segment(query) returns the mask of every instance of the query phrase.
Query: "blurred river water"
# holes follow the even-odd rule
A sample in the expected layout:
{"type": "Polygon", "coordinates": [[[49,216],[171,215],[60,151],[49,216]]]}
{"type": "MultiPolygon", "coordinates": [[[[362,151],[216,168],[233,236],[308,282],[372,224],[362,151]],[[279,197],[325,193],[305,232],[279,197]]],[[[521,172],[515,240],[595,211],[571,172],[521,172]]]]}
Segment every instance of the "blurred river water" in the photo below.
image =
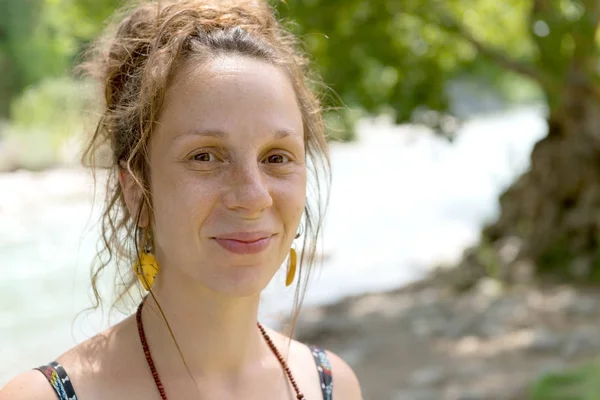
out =
{"type": "MultiPolygon", "coordinates": [[[[534,143],[544,135],[546,129],[541,108],[528,107],[472,119],[463,127],[454,143],[449,143],[424,128],[413,126],[394,126],[383,119],[363,121],[359,127],[359,139],[357,143],[332,145],[333,182],[321,253],[326,256],[311,281],[305,304],[312,305],[331,303],[349,295],[395,288],[421,277],[434,265],[458,260],[464,248],[476,242],[481,224],[497,215],[497,195],[528,166],[528,157],[534,143]]],[[[90,306],[90,264],[95,254],[98,236],[97,223],[102,204],[101,195],[92,210],[93,185],[90,173],[81,168],[38,173],[20,172],[0,175],[0,387],[19,372],[49,361],[75,344],[82,341],[125,316],[113,313],[110,320],[105,312],[98,311],[75,318],[79,312],[90,306]]],[[[294,292],[284,286],[283,270],[279,272],[265,291],[261,307],[261,319],[273,326],[291,310],[294,292]]]]}

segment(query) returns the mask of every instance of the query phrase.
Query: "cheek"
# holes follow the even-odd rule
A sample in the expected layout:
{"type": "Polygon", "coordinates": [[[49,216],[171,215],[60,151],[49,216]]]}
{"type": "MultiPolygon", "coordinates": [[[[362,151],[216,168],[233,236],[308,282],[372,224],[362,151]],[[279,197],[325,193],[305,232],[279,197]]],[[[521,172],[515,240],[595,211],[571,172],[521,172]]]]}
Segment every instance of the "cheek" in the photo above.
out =
{"type": "Polygon", "coordinates": [[[210,182],[206,182],[197,178],[182,175],[174,177],[170,176],[157,177],[156,184],[153,188],[154,212],[155,224],[158,231],[171,236],[175,236],[177,240],[183,240],[180,234],[189,234],[198,230],[198,221],[204,221],[210,213],[212,205],[215,201],[213,194],[218,191],[211,187],[215,186],[210,182]]]}
{"type": "Polygon", "coordinates": [[[280,209],[285,212],[285,216],[289,223],[295,223],[299,221],[304,211],[306,200],[306,173],[299,173],[274,186],[274,189],[272,193],[273,197],[278,201],[280,209]]]}

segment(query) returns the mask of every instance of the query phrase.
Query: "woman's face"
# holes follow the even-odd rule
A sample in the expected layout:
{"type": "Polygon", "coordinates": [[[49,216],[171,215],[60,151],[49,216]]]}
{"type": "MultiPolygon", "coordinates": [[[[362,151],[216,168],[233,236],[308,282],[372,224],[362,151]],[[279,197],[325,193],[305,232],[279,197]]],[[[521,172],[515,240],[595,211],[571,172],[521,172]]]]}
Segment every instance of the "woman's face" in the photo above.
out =
{"type": "Polygon", "coordinates": [[[243,296],[256,294],[266,286],[287,255],[298,228],[306,197],[306,169],[302,118],[291,82],[282,70],[270,64],[243,56],[222,56],[201,67],[188,62],[179,73],[167,92],[163,109],[150,143],[150,183],[153,205],[153,228],[155,252],[165,279],[169,280],[169,275],[181,282],[196,282],[212,291],[228,295],[243,296]]]}

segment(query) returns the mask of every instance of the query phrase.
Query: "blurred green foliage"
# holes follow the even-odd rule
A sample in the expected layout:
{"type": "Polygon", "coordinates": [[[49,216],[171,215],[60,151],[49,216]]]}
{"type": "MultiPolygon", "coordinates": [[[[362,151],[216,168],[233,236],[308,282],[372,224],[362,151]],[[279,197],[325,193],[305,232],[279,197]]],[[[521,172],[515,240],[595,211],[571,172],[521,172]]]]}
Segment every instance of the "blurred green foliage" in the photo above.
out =
{"type": "Polygon", "coordinates": [[[0,170],[11,170],[15,168],[41,169],[61,163],[71,162],[76,155],[74,144],[80,139],[90,106],[92,92],[88,86],[72,77],[71,71],[79,56],[102,29],[105,21],[120,4],[121,0],[0,0],[0,92],[0,119],[10,118],[9,123],[0,125],[0,170]]]}
{"type": "MultiPolygon", "coordinates": [[[[532,58],[533,45],[527,34],[527,12],[529,1],[512,0],[503,2],[488,0],[410,0],[401,2],[396,0],[291,0],[285,1],[273,0],[282,18],[292,21],[291,28],[299,34],[315,60],[317,69],[333,92],[326,100],[326,106],[343,111],[326,115],[334,139],[352,139],[355,120],[365,114],[391,113],[398,123],[413,120],[421,111],[431,109],[444,113],[452,111],[448,91],[448,83],[456,79],[475,76],[486,85],[494,86],[496,90],[507,87],[506,82],[515,82],[514,77],[507,80],[502,69],[482,63],[476,48],[444,25],[443,15],[449,15],[460,20],[481,39],[499,48],[508,49],[514,58],[528,60],[532,58]]],[[[0,77],[0,117],[9,115],[11,102],[25,89],[43,79],[68,74],[77,57],[102,28],[107,17],[121,4],[121,0],[28,0],[14,1],[2,0],[0,4],[0,65],[5,72],[0,77]]],[[[430,119],[420,121],[430,123],[444,131],[444,126],[430,119]]],[[[512,86],[523,88],[522,80],[512,86]]],[[[515,90],[503,91],[514,97],[515,90]]]]}
{"type": "Polygon", "coordinates": [[[69,73],[78,55],[103,27],[103,22],[114,10],[120,4],[120,0],[0,0],[0,76],[0,118],[9,116],[11,101],[29,87],[44,79],[62,76],[69,73]]]}
{"type": "Polygon", "coordinates": [[[12,119],[4,134],[4,140],[10,148],[11,165],[6,165],[7,169],[26,168],[35,170],[46,168],[57,163],[71,163],[77,161],[77,154],[82,143],[82,135],[94,114],[94,97],[95,91],[92,84],[66,77],[46,78],[38,83],[27,88],[23,94],[13,101],[11,109],[12,119]]]}
{"type": "MultiPolygon", "coordinates": [[[[301,36],[325,81],[349,107],[360,107],[369,113],[391,112],[398,123],[412,121],[421,109],[438,110],[440,116],[453,111],[449,90],[449,85],[467,77],[499,90],[508,82],[518,83],[514,87],[525,88],[525,79],[530,90],[543,94],[542,100],[547,102],[551,113],[560,114],[569,100],[564,87],[578,85],[589,89],[599,84],[598,64],[600,4],[597,0],[382,0],[272,0],[283,17],[293,20],[293,30],[301,36]],[[507,73],[514,75],[507,80],[507,73]]],[[[434,125],[437,130],[446,133],[442,126],[434,125]]]]}
{"type": "MultiPolygon", "coordinates": [[[[447,123],[447,115],[455,113],[450,87],[456,82],[477,82],[476,87],[494,91],[507,100],[533,98],[542,91],[552,108],[561,104],[561,83],[572,74],[572,59],[585,59],[577,65],[581,73],[573,79],[594,80],[590,71],[598,66],[584,56],[598,52],[594,28],[595,0],[327,0],[270,0],[281,16],[302,39],[326,85],[332,89],[324,105],[343,112],[327,114],[333,138],[352,139],[354,122],[364,114],[389,113],[398,123],[412,121],[426,124],[442,133],[451,135],[457,124],[447,123]],[[423,113],[429,109],[436,113],[423,113]]],[[[106,18],[121,4],[123,0],[1,0],[0,5],[0,66],[3,72],[0,76],[0,118],[9,116],[10,103],[28,87],[44,79],[67,74],[83,49],[100,31],[106,18]]]]}
{"type": "Polygon", "coordinates": [[[388,0],[291,0],[283,1],[273,0],[282,18],[294,21],[290,26],[301,38],[316,62],[316,67],[326,83],[341,99],[346,106],[360,108],[371,114],[390,113],[398,123],[412,121],[420,110],[429,109],[444,113],[452,111],[448,88],[450,82],[466,77],[473,77],[497,89],[506,81],[504,71],[478,56],[478,49],[458,33],[447,19],[463,22],[465,27],[492,48],[506,50],[515,60],[531,62],[533,58],[533,44],[529,37],[527,24],[529,1],[513,0],[499,2],[491,0],[408,0],[404,1],[388,0]]]}
{"type": "Polygon", "coordinates": [[[563,372],[547,374],[534,384],[531,390],[530,400],[600,400],[600,362],[596,361],[563,372]]]}

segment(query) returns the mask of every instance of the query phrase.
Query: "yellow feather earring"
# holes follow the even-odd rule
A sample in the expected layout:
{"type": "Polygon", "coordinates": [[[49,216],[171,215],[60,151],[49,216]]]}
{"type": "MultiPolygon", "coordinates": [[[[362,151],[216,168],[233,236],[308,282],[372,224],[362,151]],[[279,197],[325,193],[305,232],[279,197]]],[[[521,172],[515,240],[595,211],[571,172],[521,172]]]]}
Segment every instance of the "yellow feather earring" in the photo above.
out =
{"type": "Polygon", "coordinates": [[[143,252],[133,268],[138,278],[145,290],[149,291],[153,285],[159,270],[159,267],[156,259],[152,253],[143,252]]]}
{"type": "MultiPolygon", "coordinates": [[[[286,287],[291,285],[294,281],[297,267],[297,253],[295,248],[295,244],[293,243],[289,254],[288,261],[288,265],[286,277],[286,287]]],[[[303,226],[300,224],[299,229],[294,239],[298,239],[302,235],[303,231],[303,226]]]]}
{"type": "Polygon", "coordinates": [[[151,250],[151,239],[146,231],[146,243],[144,247],[144,252],[140,256],[134,266],[134,271],[145,290],[150,291],[150,290],[154,284],[156,277],[159,271],[159,266],[157,261],[151,250]]]}
{"type": "Polygon", "coordinates": [[[286,278],[286,286],[290,286],[293,282],[295,277],[297,264],[297,255],[296,251],[294,247],[293,246],[290,250],[289,256],[287,273],[286,278]]]}

